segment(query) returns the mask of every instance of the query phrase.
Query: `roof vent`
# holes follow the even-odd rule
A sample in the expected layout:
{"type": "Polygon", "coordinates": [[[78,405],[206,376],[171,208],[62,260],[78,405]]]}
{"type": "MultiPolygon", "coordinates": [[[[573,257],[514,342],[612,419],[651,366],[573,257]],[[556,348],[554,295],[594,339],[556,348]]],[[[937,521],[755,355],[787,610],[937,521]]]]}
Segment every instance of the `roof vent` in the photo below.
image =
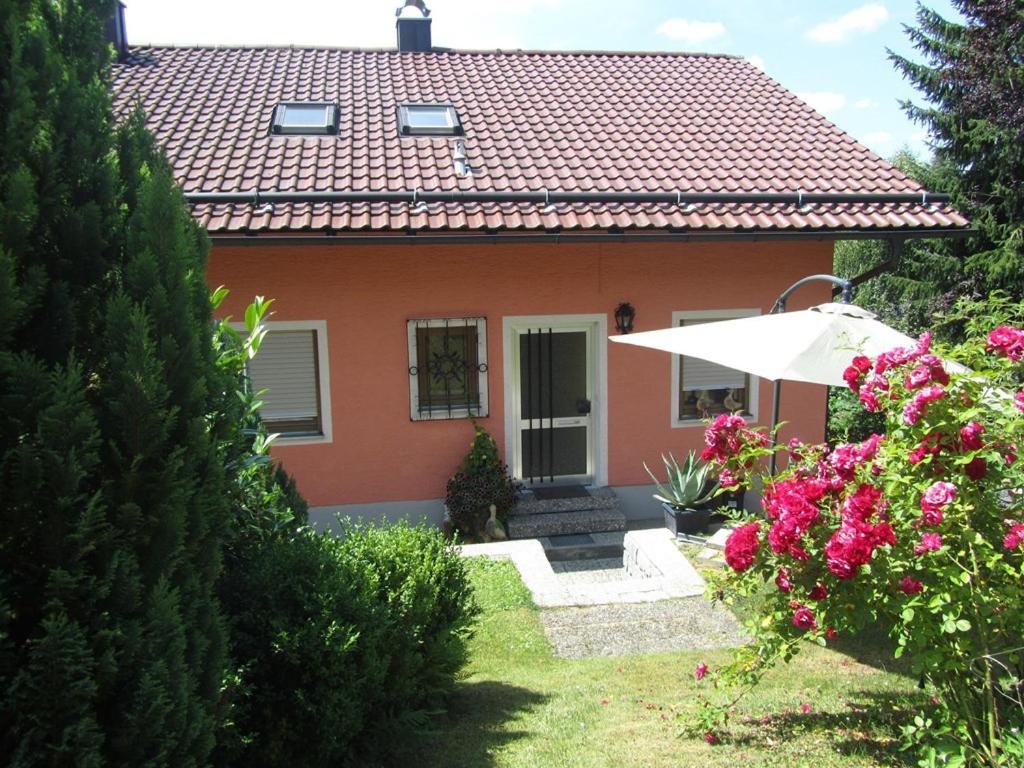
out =
{"type": "Polygon", "coordinates": [[[397,20],[396,24],[398,48],[399,52],[428,52],[432,49],[430,11],[426,8],[425,0],[405,0],[405,4],[396,11],[397,20]]]}

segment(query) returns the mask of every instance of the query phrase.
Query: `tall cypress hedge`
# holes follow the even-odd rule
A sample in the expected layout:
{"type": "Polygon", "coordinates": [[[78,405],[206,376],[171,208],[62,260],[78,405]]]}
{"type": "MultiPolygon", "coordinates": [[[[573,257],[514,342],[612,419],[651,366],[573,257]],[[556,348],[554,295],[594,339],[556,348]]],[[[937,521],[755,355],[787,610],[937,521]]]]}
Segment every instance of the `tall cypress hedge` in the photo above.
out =
{"type": "Polygon", "coordinates": [[[206,244],[137,116],[119,130],[113,123],[106,71],[110,52],[101,34],[112,0],[0,0],[0,567],[0,752],[14,765],[205,765],[213,745],[217,705],[225,669],[225,629],[214,593],[230,495],[218,444],[223,393],[233,389],[213,360],[210,307],[204,275],[206,244]]]}

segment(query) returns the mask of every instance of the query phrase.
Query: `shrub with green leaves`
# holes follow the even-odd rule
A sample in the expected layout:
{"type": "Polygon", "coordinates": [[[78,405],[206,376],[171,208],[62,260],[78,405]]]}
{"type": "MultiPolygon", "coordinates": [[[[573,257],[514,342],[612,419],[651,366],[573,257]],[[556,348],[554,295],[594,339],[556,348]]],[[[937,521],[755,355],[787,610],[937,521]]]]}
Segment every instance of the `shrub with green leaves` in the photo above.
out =
{"type": "MultiPolygon", "coordinates": [[[[884,417],[885,433],[833,447],[790,444],[788,469],[763,481],[765,519],[749,518],[727,539],[725,593],[748,595],[769,588],[762,611],[748,623],[754,638],[731,665],[708,677],[718,682],[751,685],[776,661],[789,659],[807,639],[823,644],[878,624],[888,629],[898,651],[936,692],[938,717],[921,719],[905,731],[908,738],[923,745],[925,765],[935,763],[988,766],[1017,765],[1024,726],[1024,600],[1024,463],[1017,458],[1024,441],[1024,305],[995,297],[984,303],[962,303],[948,321],[965,324],[967,341],[932,353],[927,333],[913,348],[892,350],[874,359],[855,357],[845,377],[865,408],[884,417]],[[967,371],[947,364],[950,359],[964,364],[967,371]]],[[[762,435],[739,423],[715,423],[708,428],[707,443],[721,465],[738,478],[772,452],[762,435]]],[[[702,732],[715,731],[731,706],[705,701],[698,722],[702,732]]]]}
{"type": "Polygon", "coordinates": [[[446,489],[446,508],[455,528],[467,539],[476,540],[481,537],[492,503],[496,508],[496,516],[503,523],[507,522],[507,517],[516,500],[517,486],[510,476],[507,467],[500,459],[497,446],[492,436],[482,427],[473,420],[474,438],[470,445],[470,449],[457,472],[449,479],[446,489]]]}
{"type": "Polygon", "coordinates": [[[251,541],[244,558],[228,570],[222,592],[226,610],[232,618],[236,677],[228,693],[232,703],[229,720],[219,737],[219,763],[243,766],[316,766],[361,765],[388,758],[441,706],[466,658],[466,643],[476,610],[463,560],[437,530],[400,524],[386,527],[346,527],[340,538],[303,529],[251,541]]]}

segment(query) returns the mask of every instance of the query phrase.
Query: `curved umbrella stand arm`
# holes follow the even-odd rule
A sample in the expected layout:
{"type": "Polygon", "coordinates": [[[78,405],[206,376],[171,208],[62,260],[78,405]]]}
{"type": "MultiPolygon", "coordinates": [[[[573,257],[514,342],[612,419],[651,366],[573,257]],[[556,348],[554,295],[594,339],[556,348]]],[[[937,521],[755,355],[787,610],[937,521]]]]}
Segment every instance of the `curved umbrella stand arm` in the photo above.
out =
{"type": "MultiPolygon", "coordinates": [[[[770,314],[775,314],[785,312],[787,301],[791,294],[804,285],[811,282],[829,282],[841,289],[841,303],[849,304],[852,298],[853,282],[833,275],[817,274],[802,278],[785,290],[778,298],[774,304],[770,314]]],[[[777,465],[777,455],[774,451],[777,445],[778,431],[778,423],[780,412],[781,379],[775,379],[773,389],[772,421],[770,426],[772,453],[770,459],[769,476],[775,476],[777,465]]]]}

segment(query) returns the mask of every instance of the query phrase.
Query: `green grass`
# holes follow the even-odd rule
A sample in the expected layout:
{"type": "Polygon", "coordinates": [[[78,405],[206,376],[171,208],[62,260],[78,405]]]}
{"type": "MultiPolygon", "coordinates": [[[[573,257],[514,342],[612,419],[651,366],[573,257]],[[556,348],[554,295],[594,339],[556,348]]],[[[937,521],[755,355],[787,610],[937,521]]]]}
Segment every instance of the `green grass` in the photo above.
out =
{"type": "Polygon", "coordinates": [[[538,768],[620,766],[668,767],[773,766],[827,768],[901,765],[897,741],[899,726],[926,702],[914,681],[900,674],[885,651],[875,645],[855,647],[856,656],[810,645],[793,662],[774,671],[742,704],[721,745],[713,747],[680,733],[697,693],[707,686],[694,681],[693,668],[701,659],[713,666],[728,659],[728,651],[668,653],[622,658],[567,660],[553,658],[527,591],[511,563],[477,560],[470,564],[478,599],[483,611],[471,649],[471,663],[433,734],[416,746],[415,766],[538,768]],[[811,713],[802,712],[802,703],[811,706],[811,713]]]}

